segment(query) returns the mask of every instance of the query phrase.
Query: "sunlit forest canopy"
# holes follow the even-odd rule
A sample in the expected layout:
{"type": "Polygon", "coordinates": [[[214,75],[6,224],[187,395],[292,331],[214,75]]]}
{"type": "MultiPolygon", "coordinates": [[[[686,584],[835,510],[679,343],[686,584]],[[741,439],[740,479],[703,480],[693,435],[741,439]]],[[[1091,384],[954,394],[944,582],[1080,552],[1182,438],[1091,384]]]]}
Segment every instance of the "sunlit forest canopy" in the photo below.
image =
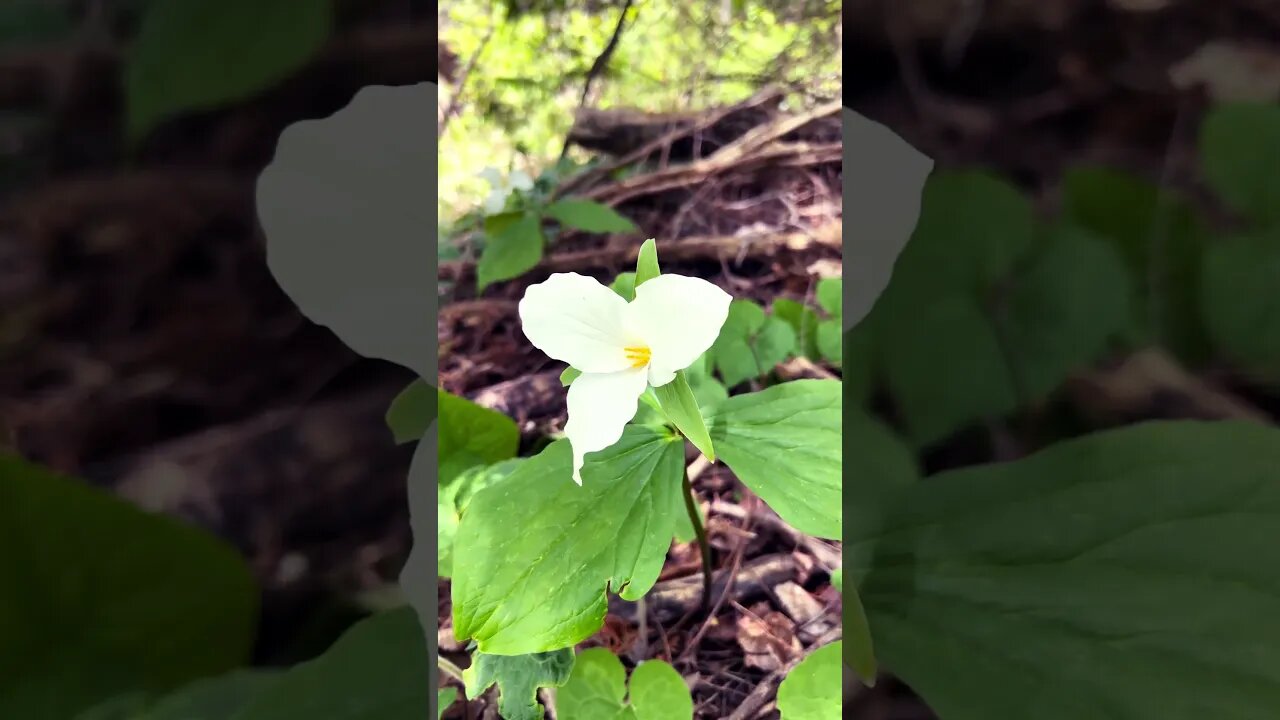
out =
{"type": "MultiPolygon", "coordinates": [[[[476,173],[494,166],[504,175],[515,169],[533,176],[556,163],[564,151],[564,140],[579,106],[634,108],[650,112],[688,111],[740,101],[767,84],[779,84],[789,91],[787,105],[798,107],[839,97],[841,62],[841,3],[835,0],[730,0],[703,3],[679,0],[494,2],[485,0],[455,0],[441,6],[440,42],[455,59],[452,79],[441,78],[441,114],[448,113],[440,143],[439,210],[443,225],[474,208],[490,188],[476,173]],[[605,63],[599,60],[616,34],[615,44],[605,63]],[[583,93],[589,77],[593,78],[586,98],[583,93]]],[[[576,148],[569,148],[566,159],[583,161],[576,148]]]]}

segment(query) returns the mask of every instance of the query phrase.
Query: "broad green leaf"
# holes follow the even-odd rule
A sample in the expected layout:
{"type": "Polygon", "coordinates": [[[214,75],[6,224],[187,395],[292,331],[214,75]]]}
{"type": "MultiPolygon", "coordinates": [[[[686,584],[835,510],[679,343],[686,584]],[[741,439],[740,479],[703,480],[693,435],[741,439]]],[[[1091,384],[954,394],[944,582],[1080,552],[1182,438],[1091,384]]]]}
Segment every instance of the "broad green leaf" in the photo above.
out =
{"type": "Polygon", "coordinates": [[[328,720],[420,720],[429,714],[431,668],[424,632],[414,609],[406,606],[364,619],[349,629],[320,657],[293,667],[234,716],[232,720],[283,720],[287,718],[324,718],[328,720]]]}
{"type": "Polygon", "coordinates": [[[852,518],[851,526],[857,528],[872,525],[896,495],[910,488],[919,480],[920,472],[914,454],[886,424],[860,407],[846,406],[841,427],[844,464],[841,478],[849,480],[843,489],[842,498],[852,518]]]}
{"type": "Polygon", "coordinates": [[[1270,232],[1233,238],[1212,246],[1208,251],[1203,269],[1203,316],[1216,348],[1243,370],[1257,375],[1265,381],[1280,382],[1280,228],[1270,232]]]}
{"type": "Polygon", "coordinates": [[[577,377],[581,375],[581,371],[571,367],[567,367],[560,375],[560,380],[562,387],[568,387],[577,377]]]}
{"type": "Polygon", "coordinates": [[[683,372],[678,372],[675,379],[665,385],[655,388],[655,392],[664,412],[680,431],[709,461],[714,462],[716,458],[712,441],[708,433],[699,404],[683,372]]]}
{"type": "Polygon", "coordinates": [[[625,670],[620,660],[606,648],[596,647],[585,650],[579,654],[569,679],[557,693],[557,716],[562,720],[693,720],[693,703],[688,686],[671,665],[659,660],[649,660],[638,665],[632,673],[628,690],[625,670]]]}
{"type": "Polygon", "coordinates": [[[843,717],[842,706],[842,641],[835,641],[814,650],[790,671],[779,686],[777,693],[777,706],[783,720],[839,720],[843,717]]]}
{"type": "Polygon", "coordinates": [[[243,101],[287,78],[312,58],[329,37],[334,20],[331,0],[187,0],[183,2],[149,2],[128,56],[124,74],[129,139],[139,140],[161,122],[181,113],[208,110],[227,103],[243,101]]]}
{"type": "Polygon", "coordinates": [[[457,689],[452,687],[447,687],[438,691],[437,702],[437,720],[443,717],[445,711],[457,700],[457,689]]]}
{"type": "Polygon", "coordinates": [[[899,496],[874,527],[855,527],[846,542],[846,563],[852,563],[880,659],[947,720],[1035,717],[1039,720],[1092,718],[1190,720],[1265,720],[1280,706],[1280,546],[1273,541],[1280,533],[1280,429],[1243,422],[1150,422],[1062,442],[1019,461],[946,472],[899,496]]]}
{"type": "Polygon", "coordinates": [[[878,664],[875,654],[875,647],[868,619],[857,588],[852,586],[849,592],[842,591],[844,607],[843,606],[842,629],[848,644],[843,646],[843,659],[855,672],[862,683],[868,687],[873,687],[876,683],[878,664]]]}
{"type": "Polygon", "coordinates": [[[1084,368],[1098,359],[1107,350],[1109,341],[1121,336],[1132,327],[1131,288],[1125,267],[1113,247],[1078,228],[1057,232],[1034,258],[1029,266],[1017,274],[1003,314],[999,319],[1000,334],[1016,385],[1026,401],[1037,401],[1060,386],[1071,371],[1084,368]]]}
{"type": "Polygon", "coordinates": [[[619,273],[610,287],[619,295],[629,302],[634,300],[635,294],[636,274],[632,272],[619,273]]]}
{"type": "Polygon", "coordinates": [[[570,647],[600,629],[606,609],[606,587],[632,601],[650,589],[661,569],[675,529],[675,494],[680,493],[683,468],[683,442],[666,430],[632,425],[626,428],[619,442],[607,450],[587,455],[581,488],[572,481],[572,456],[567,440],[557,440],[536,456],[526,460],[499,485],[475,494],[463,515],[457,538],[452,589],[454,630],[458,640],[475,639],[481,653],[517,655],[570,647]]]}
{"type": "Polygon", "coordinates": [[[1063,180],[1064,219],[1066,223],[1080,227],[1112,243],[1121,255],[1135,291],[1136,314],[1141,323],[1142,335],[1170,348],[1183,360],[1198,363],[1207,353],[1207,339],[1197,311],[1199,304],[1199,271],[1205,240],[1205,229],[1191,204],[1173,190],[1116,170],[1091,167],[1069,169],[1063,180]]]}
{"type": "Polygon", "coordinates": [[[733,387],[747,380],[765,375],[795,350],[797,341],[796,333],[787,322],[779,318],[767,317],[759,305],[749,300],[738,299],[731,302],[728,316],[712,349],[715,364],[727,387],[733,387]]]}
{"type": "Polygon", "coordinates": [[[974,302],[959,296],[951,296],[921,309],[911,322],[888,323],[884,330],[882,355],[887,383],[901,412],[909,437],[919,447],[928,446],[947,437],[957,430],[989,416],[1001,416],[1017,408],[1017,398],[1008,367],[994,328],[974,302]]]}
{"type": "Polygon", "coordinates": [[[816,339],[822,358],[838,366],[842,366],[843,360],[843,349],[845,340],[842,331],[840,321],[833,319],[829,319],[820,322],[817,328],[816,339]]]}
{"type": "Polygon", "coordinates": [[[1218,106],[1209,111],[1202,123],[1200,137],[1200,157],[1207,182],[1230,208],[1258,223],[1267,224],[1280,221],[1280,165],[1276,162],[1280,154],[1280,108],[1272,104],[1229,103],[1218,106]]]}
{"type": "Polygon", "coordinates": [[[453,549],[459,523],[468,503],[475,493],[504,479],[522,462],[523,458],[513,458],[492,465],[471,467],[459,473],[455,479],[446,485],[438,486],[437,562],[439,577],[451,577],[453,565],[453,549]]]}
{"type": "Polygon", "coordinates": [[[480,652],[474,653],[473,664],[463,673],[469,697],[478,697],[488,688],[496,683],[499,689],[499,710],[503,720],[542,720],[546,713],[537,698],[538,688],[559,686],[566,682],[575,663],[574,653],[570,647],[555,651],[513,656],[490,655],[480,652]]]}
{"type": "Polygon", "coordinates": [[[97,489],[10,456],[0,455],[0,639],[0,717],[28,720],[64,720],[92,706],[129,691],[164,693],[194,679],[227,671],[248,661],[254,635],[258,592],[251,574],[237,552],[216,538],[168,518],[143,511],[97,489]]]}
{"type": "Polygon", "coordinates": [[[519,210],[515,210],[484,216],[482,224],[485,236],[490,239],[503,233],[520,220],[527,217],[526,213],[519,210]]]}
{"type": "Polygon", "coordinates": [[[518,277],[538,264],[542,257],[544,241],[541,228],[541,218],[535,213],[529,212],[523,214],[519,219],[505,226],[500,232],[488,237],[477,266],[477,288],[481,291],[493,283],[518,277]]]}
{"type": "Polygon", "coordinates": [[[557,201],[547,206],[544,211],[547,216],[566,226],[593,233],[626,233],[635,231],[636,227],[631,221],[608,206],[589,200],[568,198],[557,201]]]}
{"type": "Polygon", "coordinates": [[[655,239],[648,239],[642,244],[638,253],[636,271],[634,278],[634,286],[637,287],[648,280],[661,275],[657,255],[655,239]]]}
{"type": "Polygon", "coordinates": [[[218,677],[199,680],[161,699],[139,715],[129,716],[133,720],[233,720],[238,712],[254,698],[273,686],[284,673],[277,670],[241,669],[218,677]]]}
{"type": "Polygon", "coordinates": [[[438,418],[438,480],[441,485],[448,485],[460,473],[470,467],[492,464],[515,456],[519,442],[519,430],[514,421],[501,413],[481,406],[442,390],[437,390],[438,418]]]}
{"type": "Polygon", "coordinates": [[[879,377],[876,348],[873,342],[875,337],[872,329],[873,317],[868,317],[858,325],[843,334],[841,357],[841,371],[846,393],[857,403],[866,403],[875,391],[879,377]]]}
{"type": "Polygon", "coordinates": [[[436,393],[434,388],[423,380],[419,379],[412,383],[393,400],[386,416],[387,425],[392,430],[395,441],[399,444],[421,440],[436,417],[436,393]]]}
{"type": "Polygon", "coordinates": [[[899,296],[893,300],[907,300],[911,307],[926,305],[935,297],[958,293],[970,297],[985,292],[1005,278],[1032,243],[1034,221],[1031,203],[1012,185],[985,172],[977,171],[939,171],[930,176],[923,192],[920,217],[910,241],[899,258],[886,297],[899,296]]]}
{"type": "Polygon", "coordinates": [[[843,572],[842,568],[835,568],[831,574],[831,584],[839,591],[843,593],[843,572]]]}
{"type": "Polygon", "coordinates": [[[706,419],[720,459],[754,492],[795,529],[817,537],[840,539],[842,524],[842,482],[841,443],[842,399],[841,382],[833,380],[798,380],[776,385],[762,391],[731,397],[710,410],[706,419]]]}
{"type": "Polygon", "coordinates": [[[842,278],[836,277],[832,278],[825,278],[819,281],[816,288],[816,295],[818,303],[831,317],[838,319],[842,317],[842,278]]]}
{"type": "Polygon", "coordinates": [[[798,345],[797,353],[805,357],[816,360],[821,357],[818,342],[818,336],[819,319],[814,310],[796,301],[782,298],[773,301],[771,312],[773,316],[783,320],[789,324],[796,333],[798,345]]]}

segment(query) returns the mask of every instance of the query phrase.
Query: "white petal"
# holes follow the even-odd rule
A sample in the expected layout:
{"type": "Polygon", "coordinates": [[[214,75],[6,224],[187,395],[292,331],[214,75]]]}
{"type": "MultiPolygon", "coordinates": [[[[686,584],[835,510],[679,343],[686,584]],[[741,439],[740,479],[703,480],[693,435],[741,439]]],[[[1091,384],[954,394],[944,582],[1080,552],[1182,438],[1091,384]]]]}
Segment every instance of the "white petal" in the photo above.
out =
{"type": "Polygon", "coordinates": [[[651,352],[650,382],[656,386],[662,385],[674,378],[674,373],[689,366],[714,343],[727,317],[731,298],[729,294],[706,280],[674,274],[664,274],[649,280],[637,287],[635,300],[627,306],[627,328],[647,344],[651,352]]]}
{"type": "Polygon", "coordinates": [[[484,201],[483,206],[486,215],[494,215],[504,211],[508,192],[500,189],[496,189],[489,194],[484,201]]]}
{"type": "Polygon", "coordinates": [[[543,282],[528,288],[518,307],[523,331],[533,345],[552,358],[566,363],[584,373],[606,373],[620,371],[632,367],[624,352],[630,338],[625,330],[623,316],[628,305],[620,296],[594,279],[575,273],[556,273],[543,282]]]}
{"type": "Polygon", "coordinates": [[[477,177],[484,179],[494,188],[500,187],[502,183],[502,176],[499,170],[493,167],[486,167],[477,174],[477,177]]]}
{"type": "Polygon", "coordinates": [[[638,398],[645,391],[647,384],[647,372],[645,368],[635,368],[613,373],[584,373],[574,380],[567,394],[568,419],[565,428],[565,434],[571,445],[573,456],[573,480],[582,485],[580,471],[586,453],[606,449],[620,439],[625,426],[636,414],[638,398]]]}
{"type": "Polygon", "coordinates": [[[513,171],[510,176],[509,181],[510,187],[526,192],[533,188],[533,181],[526,173],[519,171],[513,171]]]}

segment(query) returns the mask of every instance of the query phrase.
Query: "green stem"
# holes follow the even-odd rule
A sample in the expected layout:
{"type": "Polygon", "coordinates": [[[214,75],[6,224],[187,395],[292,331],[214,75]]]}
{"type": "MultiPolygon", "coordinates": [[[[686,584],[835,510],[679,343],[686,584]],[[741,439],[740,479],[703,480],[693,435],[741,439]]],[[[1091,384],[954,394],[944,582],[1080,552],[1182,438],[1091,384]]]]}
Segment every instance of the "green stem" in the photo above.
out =
{"type": "Polygon", "coordinates": [[[701,552],[703,575],[703,589],[701,606],[704,613],[709,609],[712,583],[712,562],[709,542],[698,512],[691,482],[687,473],[683,479],[683,491],[686,510],[694,529],[701,552]]]}
{"type": "Polygon", "coordinates": [[[438,668],[446,674],[454,678],[465,685],[462,674],[462,669],[452,662],[443,656],[438,655],[438,668]]]}

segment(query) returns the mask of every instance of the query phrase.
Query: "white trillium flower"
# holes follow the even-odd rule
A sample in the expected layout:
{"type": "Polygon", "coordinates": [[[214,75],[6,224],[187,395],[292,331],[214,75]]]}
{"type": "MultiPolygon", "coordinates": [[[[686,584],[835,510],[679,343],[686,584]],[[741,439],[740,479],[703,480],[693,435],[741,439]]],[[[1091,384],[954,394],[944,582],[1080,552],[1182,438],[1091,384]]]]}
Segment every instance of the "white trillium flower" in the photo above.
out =
{"type": "Polygon", "coordinates": [[[495,167],[486,167],[477,175],[490,183],[492,190],[483,203],[483,207],[487,215],[499,214],[505,207],[506,201],[512,192],[516,190],[527,192],[533,189],[534,184],[532,179],[526,174],[520,171],[514,171],[505,179],[495,167]]]}
{"type": "Polygon", "coordinates": [[[558,273],[528,288],[518,306],[524,333],[538,350],[582,372],[570,385],[567,396],[568,418],[565,431],[573,452],[573,480],[580,485],[584,454],[606,449],[620,439],[625,426],[636,414],[638,400],[648,387],[666,385],[711,347],[728,315],[731,296],[707,280],[673,274],[661,274],[637,286],[634,300],[630,303],[596,280],[576,273],[558,273]]]}

